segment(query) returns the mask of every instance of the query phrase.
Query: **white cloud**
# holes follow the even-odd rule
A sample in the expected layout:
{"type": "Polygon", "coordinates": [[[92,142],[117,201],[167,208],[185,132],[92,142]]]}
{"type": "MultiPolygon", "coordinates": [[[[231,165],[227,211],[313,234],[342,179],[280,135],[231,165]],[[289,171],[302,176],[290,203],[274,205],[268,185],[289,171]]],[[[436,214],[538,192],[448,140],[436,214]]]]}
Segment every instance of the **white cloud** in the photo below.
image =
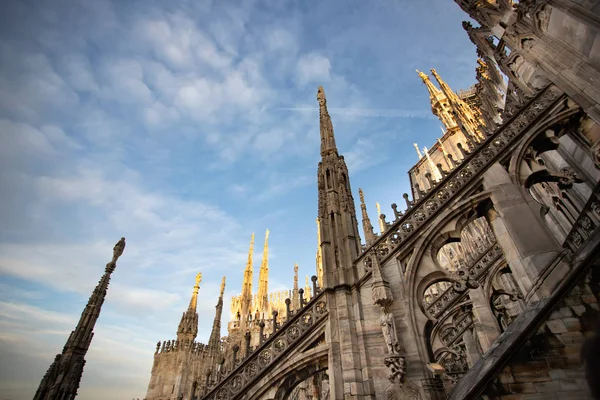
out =
{"type": "Polygon", "coordinates": [[[310,53],[301,56],[298,61],[297,66],[297,80],[300,85],[304,85],[311,83],[323,84],[331,80],[330,74],[331,66],[329,59],[319,54],[314,53],[310,53]]]}

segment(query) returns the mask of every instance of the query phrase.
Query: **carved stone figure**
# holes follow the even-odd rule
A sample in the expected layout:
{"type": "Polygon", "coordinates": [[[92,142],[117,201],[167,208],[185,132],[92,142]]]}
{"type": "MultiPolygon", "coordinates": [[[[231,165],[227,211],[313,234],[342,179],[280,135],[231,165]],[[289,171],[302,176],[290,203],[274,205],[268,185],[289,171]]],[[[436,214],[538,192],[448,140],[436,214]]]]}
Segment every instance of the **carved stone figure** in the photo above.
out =
{"type": "Polygon", "coordinates": [[[388,356],[384,358],[384,363],[388,369],[388,377],[391,382],[403,383],[406,372],[405,365],[405,357],[398,354],[388,356]]]}
{"type": "Polygon", "coordinates": [[[386,344],[389,354],[399,354],[400,350],[400,344],[399,344],[393,315],[388,309],[388,307],[384,306],[381,309],[380,323],[382,331],[386,344]]]}
{"type": "Polygon", "coordinates": [[[123,253],[125,246],[125,239],[123,236],[115,245],[113,249],[113,259],[115,260],[119,258],[123,253]]]}

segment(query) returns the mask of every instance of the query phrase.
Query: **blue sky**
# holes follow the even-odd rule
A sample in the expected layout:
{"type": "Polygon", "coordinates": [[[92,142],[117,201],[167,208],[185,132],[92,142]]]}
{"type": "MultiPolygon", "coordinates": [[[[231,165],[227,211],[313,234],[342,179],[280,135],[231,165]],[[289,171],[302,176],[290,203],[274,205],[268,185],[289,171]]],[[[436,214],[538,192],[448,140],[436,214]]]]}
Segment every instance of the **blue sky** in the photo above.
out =
{"type": "Polygon", "coordinates": [[[376,200],[389,216],[391,203],[403,204],[402,193],[408,190],[407,170],[418,160],[412,142],[429,147],[440,134],[439,121],[430,112],[428,93],[414,70],[435,68],[455,90],[474,84],[475,51],[460,23],[467,17],[452,0],[306,1],[79,1],[6,1],[0,19],[0,289],[0,399],[30,399],[46,369],[67,338],[121,235],[127,237],[127,247],[115,271],[86,365],[78,399],[87,400],[144,397],[156,341],[174,338],[179,319],[188,302],[196,273],[203,272],[198,309],[200,315],[199,342],[208,340],[221,277],[227,275],[227,299],[239,292],[251,232],[256,232],[255,266],[259,264],[265,228],[270,228],[270,288],[290,288],[294,261],[299,263],[301,276],[314,273],[316,244],[316,170],[319,159],[318,107],[315,96],[318,85],[324,85],[340,151],[347,161],[355,197],[362,186],[374,222],[376,200]]]}

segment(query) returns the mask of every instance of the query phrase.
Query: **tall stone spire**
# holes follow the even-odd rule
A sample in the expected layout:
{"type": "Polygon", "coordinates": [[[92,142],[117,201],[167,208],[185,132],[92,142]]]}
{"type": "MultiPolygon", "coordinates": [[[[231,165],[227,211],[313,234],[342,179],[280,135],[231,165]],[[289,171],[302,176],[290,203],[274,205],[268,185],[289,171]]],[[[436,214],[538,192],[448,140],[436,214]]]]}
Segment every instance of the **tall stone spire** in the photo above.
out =
{"type": "Polygon", "coordinates": [[[252,263],[254,243],[254,233],[252,233],[251,238],[247,262],[244,273],[242,288],[241,299],[242,320],[245,320],[249,311],[251,311],[252,303],[252,292],[253,270],[252,263]]]}
{"type": "Polygon", "coordinates": [[[321,159],[318,170],[319,213],[321,234],[321,249],[323,253],[324,277],[324,287],[346,284],[354,281],[356,275],[352,265],[360,250],[360,240],[355,208],[348,176],[348,172],[344,157],[339,155],[336,147],[331,119],[327,111],[326,101],[324,89],[320,85],[317,94],[320,110],[321,159]]]}
{"type": "Polygon", "coordinates": [[[269,304],[268,299],[268,275],[269,271],[268,264],[268,243],[269,231],[267,228],[265,235],[265,240],[264,244],[263,253],[259,275],[259,279],[257,295],[258,300],[259,304],[255,305],[260,313],[267,313],[269,304]]]}
{"type": "Polygon", "coordinates": [[[106,264],[105,272],[89,299],[87,304],[74,331],[72,331],[63,349],[62,353],[57,355],[42,380],[34,396],[34,400],[53,400],[74,399],[77,394],[85,363],[85,356],[90,346],[93,336],[93,331],[106,296],[111,274],[115,271],[117,259],[122,255],[125,247],[125,238],[121,238],[114,247],[112,260],[106,264]]]}
{"type": "Polygon", "coordinates": [[[224,276],[221,284],[220,293],[216,307],[216,311],[210,338],[208,344],[209,352],[214,352],[218,353],[220,347],[221,329],[221,323],[223,304],[223,298],[225,287],[226,281],[226,277],[224,276]]]}
{"type": "Polygon", "coordinates": [[[316,219],[317,227],[317,240],[318,246],[317,244],[316,261],[316,271],[318,282],[319,287],[323,288],[323,262],[321,246],[321,241],[320,222],[319,218],[316,219]]]}
{"type": "Polygon", "coordinates": [[[362,213],[362,221],[363,229],[365,236],[366,244],[369,245],[376,240],[376,235],[374,234],[373,227],[368,216],[368,215],[364,198],[364,193],[359,187],[359,194],[361,205],[360,205],[362,213]]]}
{"type": "Polygon", "coordinates": [[[347,324],[327,324],[326,337],[330,338],[329,345],[329,365],[340,365],[339,369],[331,372],[330,398],[343,398],[349,396],[349,391],[345,391],[343,387],[356,387],[359,393],[367,393],[364,387],[360,357],[356,350],[360,346],[358,342],[359,334],[356,329],[360,316],[356,315],[356,307],[351,289],[358,279],[357,266],[354,262],[360,253],[361,246],[355,207],[347,167],[343,156],[339,155],[336,148],[331,121],[327,112],[325,96],[323,88],[319,87],[317,94],[320,110],[321,161],[318,166],[318,215],[320,222],[320,241],[323,260],[323,288],[331,307],[330,312],[346,316],[347,324]]]}
{"type": "Polygon", "coordinates": [[[188,308],[183,314],[177,331],[177,339],[181,346],[187,347],[194,341],[197,335],[198,329],[197,301],[200,284],[203,275],[199,272],[196,276],[192,294],[188,308]]]}
{"type": "Polygon", "coordinates": [[[333,126],[327,108],[327,104],[324,90],[322,86],[319,86],[317,94],[317,98],[320,109],[320,125],[321,147],[321,156],[325,155],[331,152],[337,154],[337,150],[335,140],[333,126]]]}
{"type": "Polygon", "coordinates": [[[299,300],[299,295],[298,272],[299,268],[297,263],[295,263],[294,268],[294,279],[293,284],[292,299],[292,308],[297,311],[300,307],[299,300]]]}

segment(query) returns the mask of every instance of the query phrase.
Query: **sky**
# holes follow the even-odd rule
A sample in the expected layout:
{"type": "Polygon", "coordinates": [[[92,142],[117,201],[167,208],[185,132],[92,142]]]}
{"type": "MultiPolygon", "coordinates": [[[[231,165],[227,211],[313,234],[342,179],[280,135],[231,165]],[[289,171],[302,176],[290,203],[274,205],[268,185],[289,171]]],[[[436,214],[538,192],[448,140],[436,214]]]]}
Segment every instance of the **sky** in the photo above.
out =
{"type": "Polygon", "coordinates": [[[223,325],[229,320],[229,298],[239,293],[251,234],[255,232],[255,287],[265,230],[269,229],[270,290],[291,288],[294,262],[299,262],[301,277],[315,274],[317,192],[316,173],[320,150],[317,87],[324,85],[339,151],[345,156],[356,201],[362,187],[373,222],[376,218],[375,201],[390,215],[390,203],[404,204],[402,194],[409,189],[407,171],[418,160],[412,143],[430,147],[441,133],[439,120],[431,114],[427,91],[415,71],[433,68],[456,90],[475,84],[476,53],[460,23],[468,17],[452,0],[313,1],[139,0],[52,1],[5,0],[0,15],[0,358],[0,400],[30,400],[55,354],[59,353],[112,255],[113,245],[123,236],[127,238],[126,250],[118,262],[88,355],[78,399],[85,400],[144,398],[147,388],[156,342],[175,338],[178,321],[187,306],[197,272],[203,272],[198,305],[200,323],[198,341],[207,343],[222,276],[227,276],[223,325]]]}

